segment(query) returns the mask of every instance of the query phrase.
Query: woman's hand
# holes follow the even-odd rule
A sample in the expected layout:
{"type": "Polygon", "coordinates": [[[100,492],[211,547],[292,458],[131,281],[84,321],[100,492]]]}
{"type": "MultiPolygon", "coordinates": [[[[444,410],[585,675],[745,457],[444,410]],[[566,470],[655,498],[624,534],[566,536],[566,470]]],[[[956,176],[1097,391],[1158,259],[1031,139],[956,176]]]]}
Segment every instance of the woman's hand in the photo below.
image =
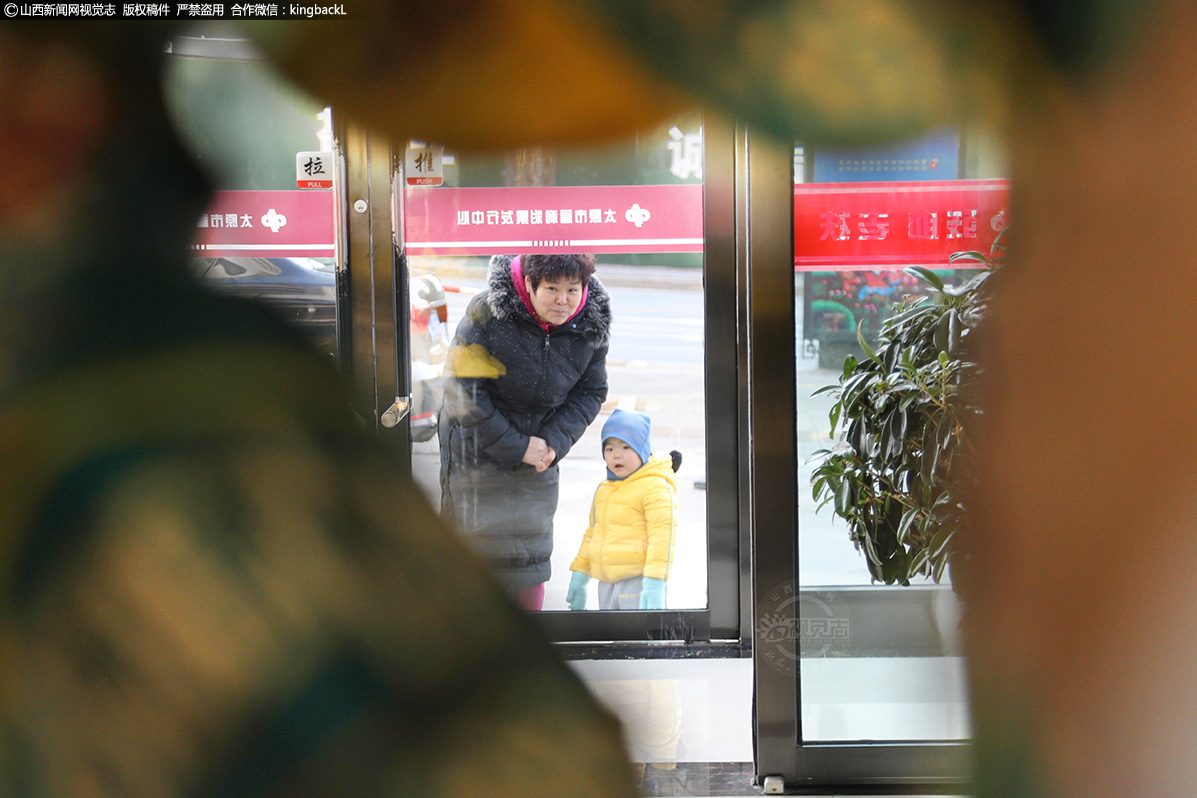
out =
{"type": "Polygon", "coordinates": [[[545,440],[536,436],[530,436],[528,447],[521,461],[532,466],[539,472],[543,471],[549,467],[555,459],[556,455],[555,451],[549,446],[545,440]]]}

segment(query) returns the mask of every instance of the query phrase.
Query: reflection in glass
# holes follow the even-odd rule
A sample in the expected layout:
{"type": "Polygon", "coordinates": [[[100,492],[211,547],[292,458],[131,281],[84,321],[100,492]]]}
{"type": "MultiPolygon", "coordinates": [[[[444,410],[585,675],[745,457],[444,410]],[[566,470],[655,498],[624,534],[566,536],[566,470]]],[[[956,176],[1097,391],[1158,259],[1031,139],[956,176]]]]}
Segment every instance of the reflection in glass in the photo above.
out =
{"type": "Polygon", "coordinates": [[[679,705],[679,688],[677,680],[659,679],[590,680],[588,686],[599,702],[619,718],[622,723],[629,757],[633,762],[658,763],[677,762],[681,732],[681,709],[679,705]]]}
{"type": "Polygon", "coordinates": [[[288,323],[294,325],[322,355],[336,356],[336,309],[335,274],[331,263],[308,258],[239,258],[194,258],[191,263],[193,271],[203,283],[222,293],[262,303],[288,323]]]}
{"type": "Polygon", "coordinates": [[[297,154],[306,152],[309,172],[317,167],[310,153],[332,150],[330,110],[289,86],[261,61],[172,55],[165,72],[167,104],[181,138],[207,172],[215,190],[209,206],[196,222],[196,255],[191,264],[194,274],[206,285],[225,294],[260,303],[297,329],[324,355],[337,356],[336,279],[334,264],[334,205],[329,168],[327,187],[314,190],[297,189],[297,154]]]}
{"type": "Polygon", "coordinates": [[[651,765],[644,772],[648,789],[655,780],[673,789],[646,794],[674,795],[743,794],[732,790],[720,791],[716,783],[710,783],[711,791],[704,791],[713,774],[688,771],[685,763],[711,763],[739,763],[753,760],[752,712],[753,678],[751,659],[736,658],[570,660],[570,664],[583,679],[593,694],[622,723],[626,748],[631,761],[651,765]],[[681,789],[688,782],[689,790],[681,789]]]}

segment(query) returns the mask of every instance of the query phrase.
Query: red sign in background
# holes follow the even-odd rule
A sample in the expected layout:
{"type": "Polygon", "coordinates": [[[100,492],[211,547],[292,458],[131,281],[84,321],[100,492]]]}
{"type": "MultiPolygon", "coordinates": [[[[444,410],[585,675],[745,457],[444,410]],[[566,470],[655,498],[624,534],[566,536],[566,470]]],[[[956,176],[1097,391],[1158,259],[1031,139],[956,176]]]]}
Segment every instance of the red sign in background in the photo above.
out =
{"type": "Polygon", "coordinates": [[[986,253],[1008,220],[1009,184],[1007,180],[978,180],[817,184],[794,185],[794,262],[796,271],[810,271],[857,269],[884,270],[916,265],[934,268],[949,268],[949,256],[956,251],[976,250],[986,253]]]}
{"type": "MultiPolygon", "coordinates": [[[[408,188],[405,193],[407,249],[413,255],[483,255],[507,253],[594,252],[699,252],[703,251],[701,185],[632,186],[492,188],[408,188]]],[[[796,270],[865,269],[899,269],[911,264],[947,268],[950,253],[965,250],[987,251],[1008,218],[1009,184],[1005,179],[926,182],[811,184],[794,186],[794,261],[796,270]]],[[[196,255],[231,257],[334,256],[334,199],[331,191],[285,191],[218,191],[197,224],[196,255]]]]}
{"type": "Polygon", "coordinates": [[[408,187],[405,192],[405,227],[407,252],[411,255],[472,255],[582,252],[701,252],[703,248],[702,185],[669,185],[568,187],[442,188],[408,187]]]}
{"type": "Polygon", "coordinates": [[[208,209],[198,220],[194,255],[204,257],[334,257],[335,247],[334,212],[334,196],[332,191],[283,190],[279,191],[216,191],[208,209]]]}

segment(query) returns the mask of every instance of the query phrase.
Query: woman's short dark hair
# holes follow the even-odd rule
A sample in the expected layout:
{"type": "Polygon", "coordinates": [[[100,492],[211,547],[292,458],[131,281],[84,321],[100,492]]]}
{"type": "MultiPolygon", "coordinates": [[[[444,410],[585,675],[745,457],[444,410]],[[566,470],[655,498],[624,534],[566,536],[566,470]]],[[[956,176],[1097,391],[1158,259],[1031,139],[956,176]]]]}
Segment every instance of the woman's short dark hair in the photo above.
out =
{"type": "Polygon", "coordinates": [[[534,292],[542,280],[555,281],[564,278],[571,280],[578,278],[584,285],[594,273],[596,264],[595,256],[591,254],[521,255],[521,271],[530,281],[534,292]]]}

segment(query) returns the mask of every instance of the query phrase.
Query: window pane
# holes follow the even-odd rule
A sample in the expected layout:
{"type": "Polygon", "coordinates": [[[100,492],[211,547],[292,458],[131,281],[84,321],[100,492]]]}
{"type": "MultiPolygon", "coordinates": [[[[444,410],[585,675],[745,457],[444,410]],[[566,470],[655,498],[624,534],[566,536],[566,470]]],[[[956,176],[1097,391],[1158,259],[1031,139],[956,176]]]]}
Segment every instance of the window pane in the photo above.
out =
{"type": "Polygon", "coordinates": [[[215,190],[210,206],[197,219],[194,271],[208,286],[230,295],[261,303],[298,328],[318,349],[331,357],[336,355],[336,326],[331,131],[329,110],[285,84],[261,61],[174,55],[168,63],[166,82],[169,106],[180,134],[209,174],[215,190]]]}
{"type": "MultiPolygon", "coordinates": [[[[833,413],[840,390],[816,393],[825,386],[840,386],[843,375],[857,373],[852,364],[870,362],[859,337],[874,351],[881,349],[879,334],[886,320],[928,301],[936,291],[905,268],[916,265],[931,270],[949,287],[963,285],[976,271],[952,268],[948,258],[952,252],[974,250],[986,252],[1006,221],[1007,185],[1001,178],[1001,148],[978,132],[943,130],[911,143],[867,148],[795,147],[795,269],[797,350],[799,542],[802,725],[804,741],[952,740],[970,735],[963,668],[957,630],[959,607],[947,573],[940,584],[928,575],[916,576],[904,587],[893,571],[923,535],[933,536],[937,527],[913,528],[897,556],[891,547],[877,556],[889,565],[869,568],[869,542],[853,542],[849,523],[837,512],[901,520],[908,509],[890,482],[893,470],[866,484],[852,479],[874,439],[856,438],[846,413],[833,413]],[[812,491],[812,477],[822,477],[822,491],[812,491]]],[[[901,397],[893,398],[892,452],[922,453],[920,404],[912,400],[897,413],[901,397]]],[[[880,359],[897,374],[901,366],[880,351],[880,359]]]]}
{"type": "MultiPolygon", "coordinates": [[[[542,609],[564,611],[575,558],[582,554],[590,564],[585,609],[600,609],[599,587],[637,574],[666,573],[666,609],[699,609],[707,607],[707,565],[702,243],[702,118],[695,114],[601,149],[534,148],[491,156],[458,153],[423,142],[412,142],[405,157],[405,232],[413,283],[413,378],[417,381],[412,472],[433,501],[441,500],[441,450],[433,419],[442,409],[443,384],[438,384],[446,350],[461,326],[469,303],[486,289],[491,256],[505,256],[509,273],[511,256],[594,253],[597,277],[610,297],[611,325],[606,365],[608,397],[559,465],[559,499],[532,510],[531,526],[552,520],[551,553],[542,609]],[[583,545],[592,503],[607,474],[601,431],[616,409],[641,412],[651,418],[651,455],[680,454],[679,470],[666,469],[676,482],[676,514],[661,522],[645,521],[644,498],[630,493],[617,503],[636,512],[628,529],[599,524],[607,545],[583,545]],[[418,286],[437,298],[426,308],[418,286]],[[669,525],[674,527],[672,553],[668,546],[669,525]]],[[[494,378],[481,380],[482,390],[499,394],[500,411],[517,415],[521,399],[494,378]]],[[[512,289],[510,311],[521,318],[520,335],[541,341],[527,306],[512,289]]],[[[534,380],[557,380],[568,368],[556,362],[545,372],[521,359],[510,367],[534,380]]],[[[534,548],[540,544],[505,540],[480,544],[478,529],[464,529],[465,535],[494,559],[497,548],[534,548]]],[[[539,577],[506,576],[516,580],[538,584],[539,577]]],[[[615,493],[600,500],[602,507],[617,501],[615,493]]],[[[498,456],[496,448],[480,457],[487,462],[498,456]]]]}

